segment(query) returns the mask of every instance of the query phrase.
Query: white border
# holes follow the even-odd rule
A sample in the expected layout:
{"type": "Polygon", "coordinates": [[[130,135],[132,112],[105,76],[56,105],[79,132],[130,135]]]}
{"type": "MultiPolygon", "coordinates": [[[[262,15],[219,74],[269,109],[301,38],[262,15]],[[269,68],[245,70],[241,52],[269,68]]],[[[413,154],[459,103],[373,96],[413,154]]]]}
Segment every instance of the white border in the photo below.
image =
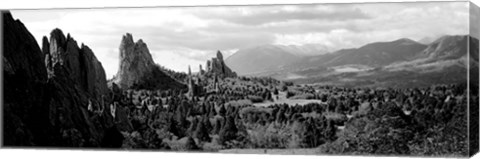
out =
{"type": "MultiPolygon", "coordinates": [[[[191,0],[160,1],[156,0],[102,0],[50,0],[46,1],[34,0],[2,0],[0,3],[0,9],[35,9],[58,8],[88,8],[92,7],[96,8],[101,7],[134,7],[157,6],[183,6],[206,5],[220,5],[275,4],[298,4],[321,3],[347,3],[380,2],[428,2],[428,0],[233,0],[229,1],[221,0],[203,0],[199,1],[191,0]]],[[[316,159],[329,158],[346,159],[361,158],[372,158],[372,156],[363,157],[359,156],[354,157],[340,156],[311,156],[289,155],[249,155],[243,154],[239,155],[235,154],[203,153],[182,153],[150,152],[128,151],[93,151],[71,150],[42,150],[0,149],[0,154],[1,158],[47,158],[51,159],[58,158],[79,159],[98,158],[109,159],[107,158],[126,159],[172,158],[203,159],[234,159],[253,158],[264,159],[273,158],[277,159],[306,158],[316,159]]],[[[470,1],[480,6],[480,0],[472,0],[470,1]]],[[[376,158],[406,158],[404,157],[373,157],[376,158]]],[[[480,158],[479,154],[472,158],[480,158]]],[[[434,0],[437,1],[452,1],[450,0],[434,0]]]]}

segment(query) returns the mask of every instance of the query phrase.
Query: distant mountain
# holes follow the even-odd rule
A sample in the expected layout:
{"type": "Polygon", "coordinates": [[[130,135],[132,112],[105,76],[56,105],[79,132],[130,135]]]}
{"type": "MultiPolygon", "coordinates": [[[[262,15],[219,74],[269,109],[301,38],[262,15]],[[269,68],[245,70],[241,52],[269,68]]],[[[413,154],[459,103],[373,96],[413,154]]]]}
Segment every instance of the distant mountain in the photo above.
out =
{"type": "Polygon", "coordinates": [[[446,36],[444,35],[439,35],[435,36],[428,36],[423,38],[417,41],[420,43],[427,45],[433,42],[443,36],[446,36]]]}
{"type": "Polygon", "coordinates": [[[300,57],[291,53],[283,48],[276,45],[263,45],[261,46],[243,49],[238,50],[237,52],[227,58],[225,62],[232,70],[236,72],[240,75],[246,75],[260,72],[273,71],[281,69],[283,65],[293,62],[301,58],[300,57]]]}
{"type": "Polygon", "coordinates": [[[176,89],[181,88],[186,88],[186,85],[178,81],[162,71],[161,66],[155,64],[147,46],[141,39],[134,43],[132,34],[128,33],[123,36],[120,46],[120,66],[118,71],[116,75],[112,81],[117,84],[120,88],[125,89],[133,88],[136,89],[168,89],[172,88],[176,89]]]}
{"type": "Polygon", "coordinates": [[[308,64],[321,63],[315,67],[306,68],[288,72],[289,77],[294,76],[299,78],[291,79],[285,78],[285,71],[281,73],[271,74],[275,77],[282,79],[292,80],[301,83],[322,83],[353,86],[370,86],[393,87],[424,87],[433,84],[444,84],[466,82],[467,63],[470,65],[471,72],[478,72],[478,53],[478,49],[471,49],[470,58],[468,58],[468,44],[470,40],[470,48],[478,48],[478,39],[467,36],[444,36],[438,39],[426,46],[406,39],[402,39],[386,43],[375,43],[364,46],[358,49],[352,49],[342,50],[329,56],[321,56],[310,59],[315,61],[308,64]]]}
{"type": "Polygon", "coordinates": [[[456,36],[444,36],[431,43],[422,53],[425,57],[426,56],[432,60],[438,61],[439,60],[457,59],[461,57],[462,56],[466,55],[469,36],[462,36],[458,35],[456,36]]]}
{"type": "Polygon", "coordinates": [[[290,45],[289,45],[263,45],[249,48],[241,49],[226,59],[226,64],[230,67],[236,72],[240,75],[250,75],[260,73],[285,69],[284,66],[301,59],[318,55],[321,55],[329,53],[332,50],[323,45],[319,44],[290,45]]]}
{"type": "Polygon", "coordinates": [[[424,45],[409,39],[400,39],[395,41],[387,42],[380,42],[368,44],[361,47],[357,49],[348,49],[340,50],[336,52],[332,53],[332,57],[320,58],[324,56],[319,57],[320,61],[314,63],[322,65],[329,66],[333,66],[350,65],[354,64],[359,65],[363,65],[373,67],[378,67],[390,64],[395,62],[402,61],[407,61],[413,59],[420,52],[426,48],[426,45],[424,45]]]}
{"type": "Polygon", "coordinates": [[[351,64],[368,65],[366,66],[377,67],[387,65],[396,62],[401,61],[405,61],[413,59],[418,53],[427,47],[424,45],[409,39],[400,39],[395,41],[387,42],[379,42],[366,45],[357,49],[351,50],[344,52],[340,52],[336,58],[329,62],[325,65],[334,66],[351,64]]]}
{"type": "Polygon", "coordinates": [[[330,67],[334,67],[346,65],[356,65],[363,68],[366,67],[372,67],[370,68],[381,67],[392,63],[412,60],[420,54],[427,46],[412,40],[404,38],[388,42],[378,42],[365,45],[359,48],[343,49],[336,51],[332,53],[302,58],[287,65],[283,71],[299,71],[309,69],[324,69],[330,67]]]}
{"type": "Polygon", "coordinates": [[[455,36],[443,36],[431,42],[427,45],[405,38],[387,42],[377,42],[368,44],[358,48],[347,49],[343,49],[330,53],[312,56],[302,56],[293,54],[285,48],[274,45],[268,45],[249,49],[239,50],[238,54],[234,54],[230,60],[227,59],[227,64],[232,64],[233,68],[248,73],[252,76],[269,76],[281,80],[293,81],[299,83],[320,83],[335,84],[357,86],[385,86],[408,87],[426,86],[433,84],[453,83],[466,81],[467,64],[470,64],[470,68],[478,70],[478,53],[475,53],[475,49],[470,49],[470,58],[467,58],[468,46],[470,40],[470,48],[478,46],[478,39],[464,35],[457,35],[455,36]]]}
{"type": "MultiPolygon", "coordinates": [[[[426,68],[436,69],[440,67],[446,67],[450,65],[457,65],[461,66],[466,67],[467,59],[468,46],[469,36],[463,36],[458,35],[454,36],[444,36],[436,40],[430,44],[412,60],[396,63],[391,64],[385,67],[386,69],[397,70],[403,70],[407,69],[410,70],[420,69],[421,68],[424,72],[426,68]]],[[[472,38],[472,41],[479,41],[473,38],[472,38]]],[[[476,56],[476,61],[478,61],[478,56],[476,56]]]]}
{"type": "Polygon", "coordinates": [[[311,56],[320,55],[328,53],[330,53],[332,50],[326,46],[321,44],[306,44],[302,45],[275,45],[280,48],[292,54],[299,56],[311,56]]]}

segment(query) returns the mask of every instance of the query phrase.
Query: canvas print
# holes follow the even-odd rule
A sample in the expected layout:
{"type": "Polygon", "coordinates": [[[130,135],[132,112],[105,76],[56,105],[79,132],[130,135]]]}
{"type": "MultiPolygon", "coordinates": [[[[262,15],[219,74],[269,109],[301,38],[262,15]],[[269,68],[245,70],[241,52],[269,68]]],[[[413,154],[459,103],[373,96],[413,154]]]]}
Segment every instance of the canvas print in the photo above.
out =
{"type": "Polygon", "coordinates": [[[407,3],[369,3],[214,6],[112,8],[4,10],[1,15],[2,67],[2,148],[43,149],[125,150],[257,154],[312,155],[348,155],[466,157],[478,152],[479,63],[480,9],[470,2],[413,2],[407,3]]]}

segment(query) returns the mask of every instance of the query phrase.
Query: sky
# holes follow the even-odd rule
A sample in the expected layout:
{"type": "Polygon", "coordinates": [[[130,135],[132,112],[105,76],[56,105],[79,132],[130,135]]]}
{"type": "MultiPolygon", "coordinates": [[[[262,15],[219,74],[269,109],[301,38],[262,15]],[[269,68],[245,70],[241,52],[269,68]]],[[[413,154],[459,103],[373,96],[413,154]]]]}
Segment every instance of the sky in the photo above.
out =
{"type": "Polygon", "coordinates": [[[188,65],[192,65],[192,71],[198,71],[198,64],[205,65],[206,61],[215,56],[217,49],[223,53],[225,59],[240,49],[268,44],[285,45],[293,45],[316,44],[326,46],[332,50],[359,47],[369,43],[383,41],[391,41],[402,38],[409,38],[413,40],[431,39],[446,35],[468,34],[468,25],[469,11],[467,2],[422,2],[418,3],[377,3],[333,4],[271,5],[239,6],[168,7],[141,8],[65,9],[23,10],[11,10],[12,15],[23,22],[41,45],[42,36],[49,35],[54,28],[60,28],[65,34],[69,33],[79,44],[83,43],[91,48],[104,67],[108,78],[112,77],[116,74],[119,64],[119,47],[122,36],[131,32],[135,41],[142,39],[147,45],[156,63],[171,69],[184,72],[188,70],[188,65]]]}

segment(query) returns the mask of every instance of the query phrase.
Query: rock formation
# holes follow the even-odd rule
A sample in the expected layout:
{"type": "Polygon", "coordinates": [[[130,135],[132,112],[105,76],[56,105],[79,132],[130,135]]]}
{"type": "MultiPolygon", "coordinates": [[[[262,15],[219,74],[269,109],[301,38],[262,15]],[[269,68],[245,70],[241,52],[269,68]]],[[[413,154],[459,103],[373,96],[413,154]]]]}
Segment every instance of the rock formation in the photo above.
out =
{"type": "Polygon", "coordinates": [[[202,94],[202,87],[198,84],[200,84],[200,80],[198,76],[196,76],[194,77],[191,72],[190,65],[188,68],[188,72],[187,83],[188,89],[187,96],[191,98],[198,96],[201,94],[202,94]]]}
{"type": "Polygon", "coordinates": [[[24,25],[18,20],[14,20],[12,16],[9,12],[2,13],[3,21],[2,28],[4,29],[3,33],[3,44],[4,48],[3,57],[3,72],[4,83],[3,116],[3,142],[4,146],[25,146],[42,144],[46,142],[50,136],[46,135],[43,131],[48,131],[48,127],[42,130],[36,127],[48,124],[49,120],[48,112],[45,111],[44,103],[48,102],[47,96],[47,75],[44,61],[44,57],[35,39],[28,31],[24,25]],[[40,139],[41,135],[45,135],[44,139],[40,139]]]}
{"type": "Polygon", "coordinates": [[[235,77],[238,75],[230,69],[224,62],[222,53],[219,51],[217,51],[216,58],[212,58],[212,59],[207,61],[206,68],[207,66],[206,74],[218,76],[223,78],[226,77],[235,77]]]}
{"type": "Polygon", "coordinates": [[[79,48],[76,41],[68,34],[66,38],[60,29],[55,29],[51,32],[50,39],[50,44],[45,36],[43,39],[43,51],[46,55],[46,60],[47,72],[49,72],[49,78],[69,78],[84,91],[88,93],[90,97],[95,99],[99,104],[101,100],[101,96],[105,96],[108,92],[108,88],[106,84],[106,75],[102,65],[95,56],[91,49],[83,44],[79,48]],[[57,75],[60,68],[66,69],[68,77],[54,77],[57,75]],[[49,50],[49,52],[45,51],[49,50]]]}
{"type": "Polygon", "coordinates": [[[156,65],[154,62],[147,46],[141,39],[134,43],[132,35],[129,33],[123,36],[119,49],[120,53],[120,58],[119,69],[113,81],[118,84],[120,88],[125,89],[131,88],[138,89],[159,89],[182,88],[186,88],[186,86],[169,76],[161,70],[160,66],[156,65]]]}
{"type": "Polygon", "coordinates": [[[109,96],[103,67],[89,48],[83,45],[79,48],[74,40],[68,34],[66,38],[59,29],[52,30],[49,42],[45,36],[42,43],[43,49],[40,48],[34,38],[19,20],[14,20],[9,11],[2,14],[4,21],[3,26],[4,30],[5,48],[3,56],[4,68],[4,88],[6,92],[4,96],[4,146],[28,146],[83,147],[96,147],[100,146],[119,147],[123,138],[117,135],[115,142],[111,142],[103,137],[119,133],[115,127],[112,118],[103,106],[107,105],[109,96]],[[95,112],[89,111],[88,107],[92,108],[95,112]]]}
{"type": "Polygon", "coordinates": [[[195,96],[195,86],[191,72],[191,69],[189,65],[188,70],[188,75],[187,82],[188,90],[187,94],[190,98],[191,97],[195,96]]]}
{"type": "Polygon", "coordinates": [[[200,63],[199,68],[199,74],[202,75],[206,72],[204,71],[202,65],[200,63]]]}

